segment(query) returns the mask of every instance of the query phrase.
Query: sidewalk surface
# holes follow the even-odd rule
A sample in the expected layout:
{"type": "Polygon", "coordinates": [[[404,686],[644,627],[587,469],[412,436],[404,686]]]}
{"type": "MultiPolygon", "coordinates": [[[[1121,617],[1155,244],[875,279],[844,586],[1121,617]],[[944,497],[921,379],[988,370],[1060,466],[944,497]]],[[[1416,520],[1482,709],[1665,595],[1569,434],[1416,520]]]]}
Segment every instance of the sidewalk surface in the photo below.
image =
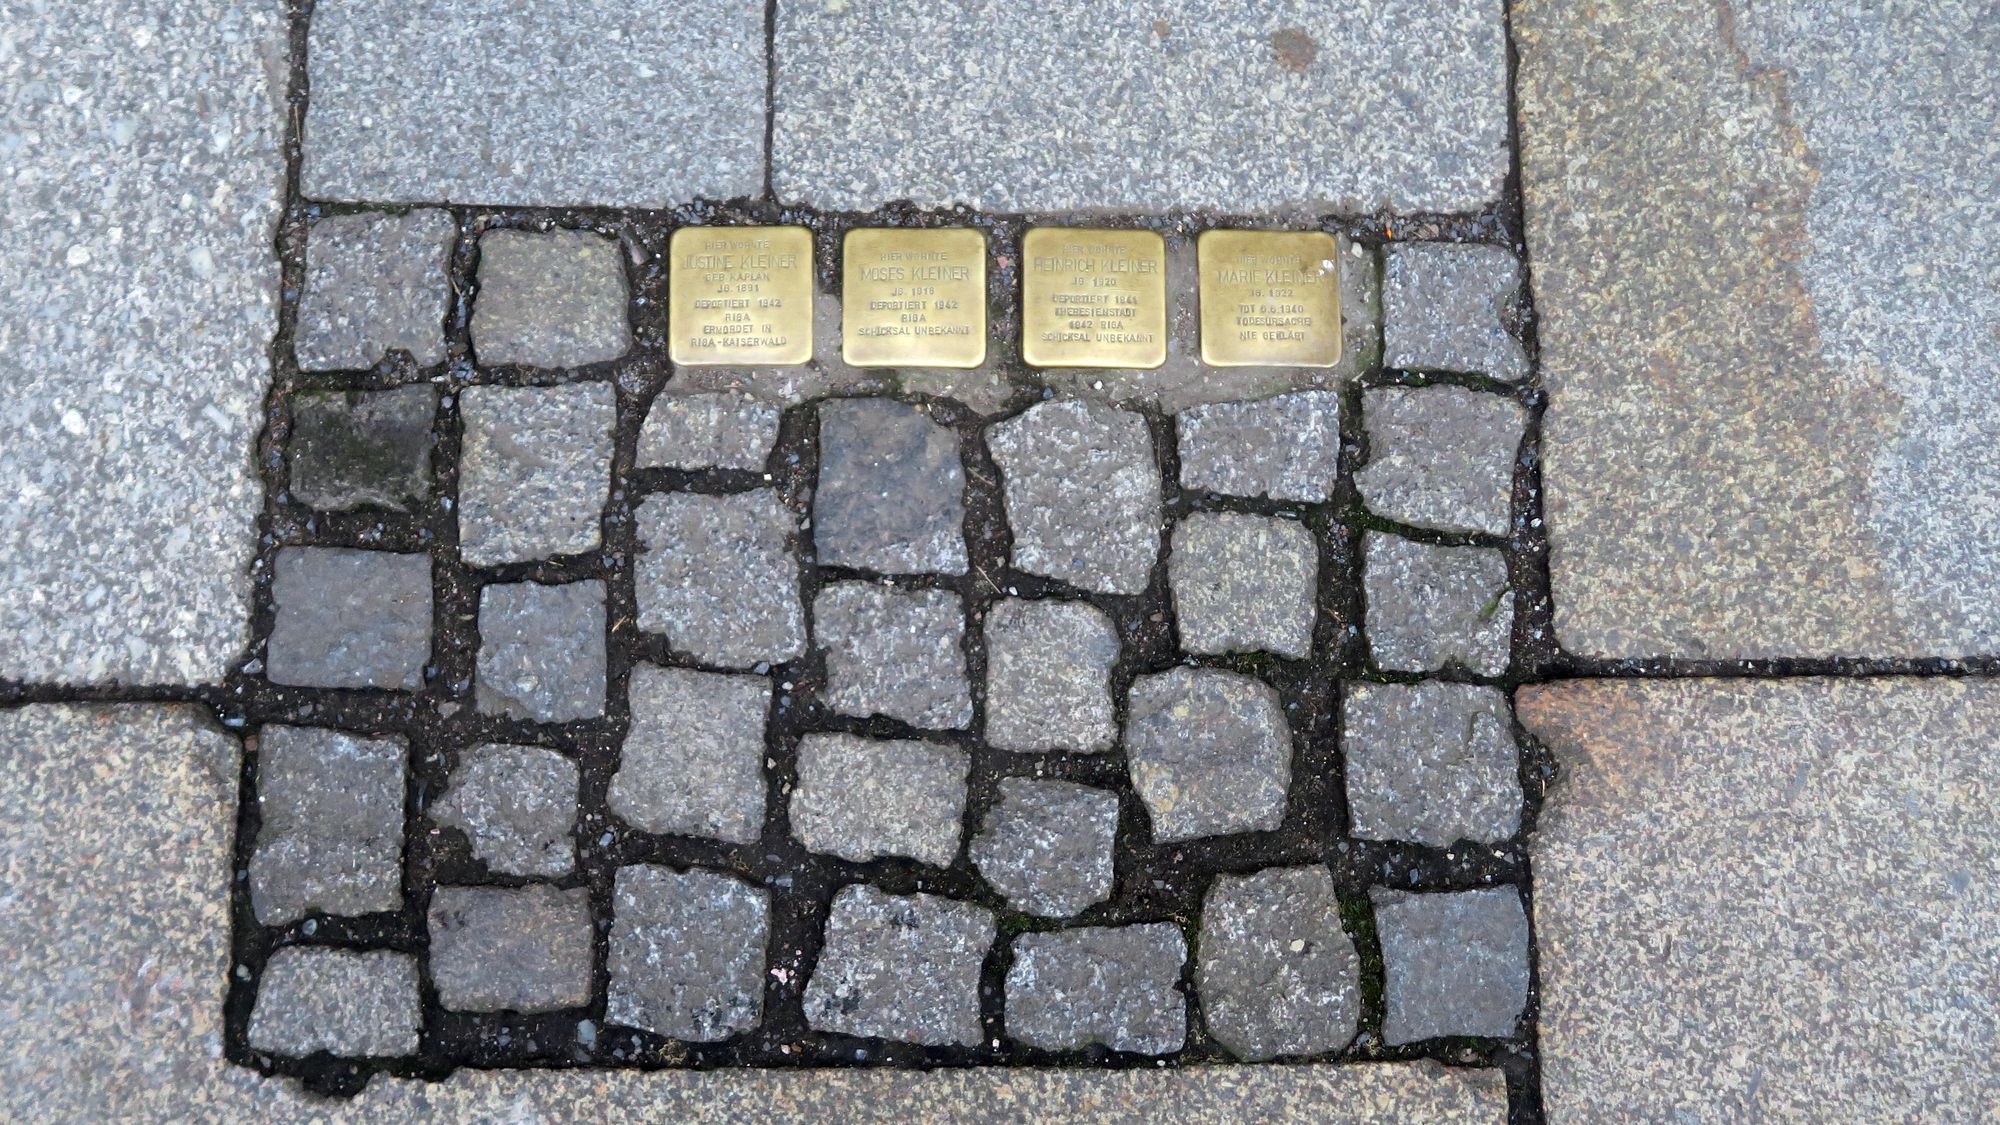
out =
{"type": "MultiPolygon", "coordinates": [[[[548,0],[319,0],[306,24],[282,3],[0,1],[0,358],[0,855],[0,1116],[51,1120],[774,1119],[1517,1121],[1987,1120],[2000,1115],[1994,739],[2000,653],[2000,407],[2000,11],[1980,0],[1851,9],[1819,0],[1187,3],[915,6],[870,0],[564,5],[548,0]],[[256,919],[236,803],[274,778],[243,737],[265,722],[414,731],[418,751],[388,781],[430,803],[447,766],[428,738],[547,744],[585,761],[585,808],[609,820],[611,766],[639,753],[640,664],[670,650],[638,590],[683,582],[671,620],[721,628],[748,580],[702,587],[707,560],[641,552],[648,541],[737,543],[728,573],[776,574],[797,611],[763,620],[778,650],[807,633],[877,679],[832,686],[814,655],[799,691],[871,698],[833,725],[878,739],[994,740],[984,628],[932,630],[903,602],[840,606],[814,565],[988,608],[1044,604],[977,589],[976,563],[1104,611],[1103,718],[1056,680],[1015,682],[1041,709],[1021,727],[1130,728],[1114,771],[1070,762],[1061,777],[1120,788],[1122,827],[1237,815],[1256,802],[1125,787],[1125,758],[1146,762],[1144,699],[1181,662],[1287,694],[1173,697],[1159,715],[1308,714],[1290,771],[1270,729],[1237,735],[1232,784],[1277,786],[1270,849],[1227,862],[1247,874],[1328,818],[1357,859],[1319,858],[1367,934],[1347,955],[1343,1061],[1232,1066],[460,1071],[439,1083],[381,1075],[347,1102],[225,1060],[224,993],[316,923],[256,919]],[[666,228],[749,218],[838,230],[909,214],[940,208],[992,238],[995,355],[979,368],[884,379],[840,359],[834,260],[812,267],[832,318],[807,369],[668,369],[663,348],[666,228]],[[1035,225],[1106,218],[1163,229],[1169,284],[1192,286],[1193,234],[1214,225],[1338,231],[1345,358],[1328,371],[1208,368],[1194,358],[1193,304],[1176,305],[1160,372],[1050,375],[1057,404],[1017,394],[1021,234],[1035,225]],[[1436,892],[1528,881],[1533,986],[1524,1022],[1394,1042],[1382,958],[1405,900],[1371,862],[1436,892]],[[409,384],[374,401],[425,493],[431,418],[446,419],[451,511],[392,492],[328,518],[285,446],[319,390],[409,384]],[[1367,731],[1389,749],[1424,723],[1497,733],[1498,781],[1367,774],[1367,731]],[[405,265],[328,282],[278,255],[329,221],[316,204],[398,214],[357,239],[405,265]],[[951,504],[837,519],[840,424],[862,449],[850,496],[950,484],[951,504]],[[938,392],[956,400],[935,422],[841,417],[817,397],[938,392]],[[318,284],[353,284],[372,320],[277,337],[318,284]],[[617,237],[521,243],[519,287],[504,298],[505,228],[547,220],[617,237]],[[818,536],[817,561],[758,547],[756,496],[818,536]],[[311,564],[317,649],[302,654],[283,583],[311,564]],[[648,404],[695,387],[750,393],[673,421],[648,404]],[[1274,462],[1325,482],[1291,509],[1262,474],[1274,462]],[[879,459],[931,457],[974,443],[992,454],[883,477],[879,459]],[[982,554],[978,529],[1001,493],[1012,555],[982,554]],[[564,675],[594,676],[597,710],[568,711],[564,675]],[[1250,451],[1201,461],[1201,424],[1250,451]],[[1288,392],[1267,415],[1204,404],[1288,392]],[[581,642],[553,656],[536,642],[582,619],[581,642]],[[498,638],[499,590],[513,591],[513,650],[498,638]],[[584,506],[563,502],[609,479],[637,484],[584,506]],[[1463,299],[1407,314],[1424,283],[1463,299]],[[936,533],[911,561],[867,553],[936,533]],[[822,477],[784,477],[796,452],[822,477]]],[[[443,847],[387,875],[399,949],[424,948],[429,880],[487,868],[443,847]]],[[[966,898],[971,859],[944,875],[868,852],[861,876],[966,898]]],[[[688,664],[741,684],[794,657],[716,651],[688,664]]],[[[858,847],[836,822],[868,804],[834,789],[813,852],[858,847]]],[[[578,868],[606,898],[615,859],[578,826],[578,868]]],[[[942,814],[950,833],[1000,800],[980,778],[1012,747],[942,814]]],[[[1515,969],[1502,958],[1432,998],[1447,1009],[1515,969]]],[[[1090,648],[1088,611],[1037,642],[1090,648]]]]}

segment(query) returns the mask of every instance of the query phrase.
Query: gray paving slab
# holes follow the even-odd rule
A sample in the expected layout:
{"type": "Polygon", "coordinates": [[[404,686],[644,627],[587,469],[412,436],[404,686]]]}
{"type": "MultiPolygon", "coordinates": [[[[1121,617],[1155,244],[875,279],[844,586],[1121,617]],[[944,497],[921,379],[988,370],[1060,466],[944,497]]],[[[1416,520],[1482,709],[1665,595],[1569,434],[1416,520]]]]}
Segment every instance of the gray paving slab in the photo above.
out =
{"type": "Polygon", "coordinates": [[[311,23],[308,52],[312,96],[305,122],[303,189],[314,199],[666,207],[698,197],[724,199],[762,191],[765,127],[765,12],[762,0],[736,0],[674,7],[670,17],[636,0],[578,6],[550,0],[424,0],[415,4],[361,0],[318,8],[311,23]]]}
{"type": "Polygon", "coordinates": [[[1861,1120],[1966,1121],[1991,1119],[2000,1105],[2000,1077],[1991,1064],[2000,1041],[2000,836],[1990,797],[2000,786],[2000,684],[1992,680],[1882,679],[1763,681],[1578,682],[1523,689],[1516,700],[1524,724],[1552,749],[1564,773],[1541,812],[1534,849],[1544,1091],[1550,1122],[1861,1120]]]}
{"type": "Polygon", "coordinates": [[[0,214],[0,270],[9,290],[0,307],[0,350],[7,358],[5,405],[0,417],[0,680],[189,684],[217,681],[243,650],[248,630],[251,558],[263,490],[253,473],[253,446],[261,426],[279,278],[272,246],[284,165],[278,148],[286,29],[282,7],[203,0],[163,7],[135,0],[59,0],[9,10],[0,34],[0,161],[7,186],[0,214]]]}
{"type": "Polygon", "coordinates": [[[1507,1095],[1498,1071],[1415,1064],[1138,1070],[765,1070],[681,1072],[460,1071],[439,1083],[378,1078],[351,1102],[325,1100],[222,1060],[222,991],[229,969],[227,918],[239,747],[190,706],[29,706],[0,714],[0,852],[10,857],[16,908],[0,914],[0,1053],[9,1060],[8,1080],[0,1085],[0,1116],[11,1119],[253,1123],[280,1120],[326,1125],[420,1118],[459,1120],[630,1118],[704,1123],[950,1120],[998,1125],[1028,1119],[1059,1125],[1172,1119],[1192,1125],[1291,1119],[1350,1125],[1504,1125],[1507,1095]],[[97,862],[77,865],[74,841],[88,832],[97,862]],[[150,815],[129,815],[143,801],[150,815]]]}
{"type": "Polygon", "coordinates": [[[1558,636],[1571,651],[1607,656],[1952,655],[2000,650],[2000,600],[1991,597],[1990,562],[2000,548],[2000,425],[1988,392],[1999,372],[2000,211],[1991,188],[2000,139],[2000,28],[1989,5],[1939,2],[1898,9],[1845,9],[1813,0],[1713,5],[1549,0],[1518,12],[1523,174],[1548,410],[1543,469],[1558,636]]]}
{"type": "Polygon", "coordinates": [[[779,197],[836,209],[871,208],[896,198],[1008,211],[1206,207],[1245,211],[1281,208],[1455,212],[1477,210],[1497,196],[1507,168],[1506,53],[1501,5],[1480,0],[1425,4],[1389,0],[1355,9],[1318,0],[1175,2],[1134,8],[1070,0],[1039,5],[1030,18],[1002,0],[937,7],[878,0],[785,4],[776,7],[773,179],[779,197]]]}

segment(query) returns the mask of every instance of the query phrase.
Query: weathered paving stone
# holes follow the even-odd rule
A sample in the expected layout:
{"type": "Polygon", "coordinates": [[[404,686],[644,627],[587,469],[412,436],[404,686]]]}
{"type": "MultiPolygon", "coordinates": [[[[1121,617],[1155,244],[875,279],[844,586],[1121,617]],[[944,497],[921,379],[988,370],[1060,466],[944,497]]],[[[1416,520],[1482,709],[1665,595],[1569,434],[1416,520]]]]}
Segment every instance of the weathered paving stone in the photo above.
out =
{"type": "Polygon", "coordinates": [[[283,199],[285,110],[273,74],[282,71],[289,20],[281,9],[202,0],[149,11],[134,0],[112,6],[80,0],[7,8],[0,117],[6,219],[0,222],[0,351],[6,356],[0,442],[0,680],[39,684],[214,685],[241,661],[251,632],[252,570],[263,492],[255,472],[281,278],[271,240],[283,199]]]}
{"type": "Polygon", "coordinates": [[[983,878],[1006,897],[1016,909],[1048,917],[1069,917],[1110,896],[1114,879],[1114,851],[1119,805],[1115,792],[1067,782],[1006,778],[999,782],[999,801],[988,813],[984,827],[969,845],[969,856],[983,878]]]}
{"type": "Polygon", "coordinates": [[[764,738],[772,691],[768,678],[656,667],[642,664],[632,668],[628,689],[631,722],[606,799],[611,812],[645,832],[698,836],[746,844],[760,837],[765,817],[764,738]]]}
{"type": "Polygon", "coordinates": [[[713,392],[694,394],[663,393],[653,400],[640,432],[637,451],[637,466],[695,470],[711,469],[762,470],[777,439],[781,417],[778,407],[746,395],[713,392]]]}
{"type": "Polygon", "coordinates": [[[1134,680],[1129,696],[1126,747],[1133,784],[1151,817],[1153,838],[1162,841],[1277,829],[1284,819],[1290,776],[1292,740],[1276,691],[1251,677],[1220,670],[1177,668],[1134,680]]]}
{"type": "Polygon", "coordinates": [[[1256,1061],[1287,1055],[1308,1055],[1340,1050],[1354,1038],[1360,1013],[1359,960],[1341,921],[1341,908],[1329,871],[1323,866],[1267,869],[1247,876],[1219,875],[1203,904],[1196,983],[1206,1025],[1213,1036],[1240,1059],[1256,1061]]]}
{"type": "Polygon", "coordinates": [[[815,550],[822,565],[850,567],[894,574],[930,572],[961,575],[966,570],[964,480],[957,433],[933,420],[918,406],[878,399],[846,399],[826,402],[819,407],[820,459],[814,503],[815,550]]]}
{"type": "Polygon", "coordinates": [[[573,831],[578,813],[579,771],[576,763],[555,750],[521,745],[483,744],[466,749],[450,776],[447,789],[432,811],[432,818],[442,826],[458,829],[469,839],[473,855],[494,872],[520,876],[558,877],[569,873],[574,865],[573,831]]]}
{"type": "Polygon", "coordinates": [[[664,494],[646,498],[636,511],[641,552],[636,571],[640,628],[665,634],[672,648],[709,664],[743,668],[765,662],[784,662],[804,654],[806,643],[805,618],[799,595],[799,570],[793,542],[798,525],[774,492],[763,490],[732,495],[664,494]]]}
{"type": "Polygon", "coordinates": [[[1330,391],[1302,391],[1250,402],[1217,403],[1191,408],[1176,416],[1181,483],[1184,489],[1240,496],[1319,503],[1329,500],[1338,475],[1340,395],[1330,391]]]}
{"type": "Polygon", "coordinates": [[[638,1028],[676,1039],[699,1042],[718,1041],[754,1027],[761,1017],[769,917],[769,893],[722,874],[698,870],[679,872],[659,866],[629,866],[618,869],[613,889],[613,921],[609,942],[609,993],[605,1019],[611,1024],[638,1028]]]}
{"type": "Polygon", "coordinates": [[[1371,892],[1386,974],[1383,1037],[1389,1045],[1410,1043],[1443,1035],[1510,1037],[1527,1001],[1529,985],[1529,930],[1520,895],[1512,886],[1458,892],[1419,894],[1380,889],[1371,892]]]}
{"type": "Polygon", "coordinates": [[[1297,521],[1237,513],[1194,513],[1181,520],[1172,533],[1168,573],[1181,645],[1189,652],[1208,654],[1263,651],[1300,660],[1310,655],[1317,593],[1318,553],[1313,535],[1297,521]]]}
{"type": "Polygon", "coordinates": [[[950,865],[958,853],[969,763],[966,753],[952,746],[907,740],[875,740],[852,735],[813,733],[800,739],[797,758],[798,783],[789,802],[792,833],[810,849],[860,863],[885,855],[903,856],[936,866],[950,865]]]}
{"type": "Polygon", "coordinates": [[[1014,6],[996,0],[932,9],[878,0],[848,0],[844,4],[780,5],[775,27],[773,178],[778,197],[835,209],[869,209],[902,198],[926,207],[965,204],[996,211],[1139,210],[1210,207],[1234,214],[1293,208],[1347,212],[1475,212],[1498,196],[1508,168],[1507,47],[1500,9],[1463,0],[1380,13],[1382,18],[1353,20],[1339,7],[1302,3],[1275,10],[1251,0],[1167,4],[1144,9],[1047,6],[1025,23],[1014,6]],[[1338,146],[1293,146],[1274,160],[1273,139],[1338,136],[1338,146]],[[929,43],[922,61],[910,59],[892,44],[929,43]]]}
{"type": "Polygon", "coordinates": [[[339,548],[288,547],[278,550],[273,567],[274,622],[267,649],[267,674],[271,682],[298,686],[416,690],[422,686],[423,670],[429,658],[432,617],[431,566],[429,556],[339,548]]]}
{"type": "Polygon", "coordinates": [[[259,739],[258,808],[261,822],[250,864],[251,901],[260,922],[278,926],[313,913],[356,915],[401,908],[406,746],[401,739],[362,739],[333,730],[275,725],[264,727],[259,739]]]}
{"type": "Polygon", "coordinates": [[[1475,373],[1506,381],[1516,381],[1528,374],[1526,352],[1507,329],[1522,282],[1519,260],[1505,248],[1484,244],[1404,243],[1387,246],[1384,277],[1385,367],[1411,369],[1433,369],[1475,373]]]}
{"type": "Polygon", "coordinates": [[[1116,1051],[1156,1055],[1176,1051],[1184,1045],[1187,1033],[1186,1000],[1178,985],[1187,955],[1186,941],[1179,927],[1167,922],[1116,927],[1087,927],[1053,933],[1026,933],[1013,942],[1014,960],[1005,981],[1005,1026],[1008,1037],[1033,1047],[1058,1051],[1100,1045],[1116,1051]]]}
{"type": "Polygon", "coordinates": [[[438,398],[436,387],[420,384],[379,391],[303,393],[291,396],[292,428],[288,443],[289,493],[296,500],[323,511],[346,511],[369,506],[409,513],[427,498],[430,491],[430,462],[438,398]]]}
{"type": "Polygon", "coordinates": [[[492,230],[480,236],[477,285],[470,326],[475,357],[481,365],[517,364],[545,368],[571,368],[619,358],[631,348],[631,333],[627,309],[629,293],[619,242],[589,231],[555,230],[544,232],[492,230]]]}
{"type": "Polygon", "coordinates": [[[1513,598],[1502,553],[1496,549],[1434,546],[1371,531],[1366,537],[1364,581],[1366,627],[1374,658],[1385,669],[1422,672],[1457,666],[1479,675],[1499,676],[1506,670],[1513,617],[1513,598]]]}
{"type": "Polygon", "coordinates": [[[457,1011],[503,1011],[536,1012],[578,1007],[590,1002],[593,935],[587,888],[562,890],[539,883],[517,888],[439,886],[433,893],[429,912],[430,968],[443,1007],[457,1011]]]}
{"type": "Polygon", "coordinates": [[[606,693],[605,584],[598,579],[553,586],[530,582],[487,586],[481,590],[478,624],[480,639],[474,691],[479,712],[548,723],[594,718],[604,714],[606,693]]]}
{"type": "Polygon", "coordinates": [[[1512,398],[1443,385],[1420,388],[1384,387],[1365,392],[1362,413],[1370,445],[1369,462],[1355,474],[1355,482],[1371,512],[1416,527],[1502,536],[1509,532],[1514,465],[1527,421],[1527,411],[1512,398]]]}
{"type": "Polygon", "coordinates": [[[391,951],[358,952],[339,949],[290,946],[273,952],[259,979],[257,997],[248,1028],[248,1041],[254,1050],[301,1058],[322,1051],[345,1057],[393,1057],[416,1053],[422,1019],[416,958],[391,951]]]}
{"type": "Polygon", "coordinates": [[[1009,751],[1065,750],[1087,752],[1110,750],[1118,735],[1109,675],[1120,651],[1115,625],[1101,610],[1084,602],[1006,599],[993,605],[983,625],[987,653],[985,734],[990,745],[1009,751]]]}
{"type": "Polygon", "coordinates": [[[825,945],[803,996],[806,1021],[817,1030],[862,1037],[891,1039],[933,1046],[973,1046],[982,1042],[978,996],[980,970],[996,933],[992,914],[981,907],[930,894],[890,895],[865,885],[850,885],[836,894],[826,927],[825,945]]]}
{"type": "Polygon", "coordinates": [[[2000,782],[2000,681],[1985,677],[1589,680],[1523,687],[1516,698],[1523,725],[1547,746],[1561,772],[1543,804],[1533,839],[1540,1046],[1549,1119],[1637,1123],[1675,1120],[1981,1121],[1991,1116],[2000,1028],[2000,821],[1992,813],[2000,782]]]}
{"type": "Polygon", "coordinates": [[[2000,599],[1993,596],[1993,560],[2000,555],[2000,418],[1989,392],[2000,372],[1993,327],[2000,322],[2000,217],[1988,206],[2000,86],[1965,77],[1994,69],[1993,12],[1977,4],[1928,4],[1917,19],[1887,7],[1836,9],[1795,0],[1722,9],[1562,0],[1520,14],[1522,168],[1545,386],[1544,481],[1556,634],[1570,653],[1611,658],[1959,657],[2000,652],[2000,599]]]}
{"type": "Polygon", "coordinates": [[[349,4],[316,12],[308,46],[313,92],[305,124],[304,191],[314,199],[416,199],[501,205],[673,207],[698,198],[721,199],[757,194],[762,189],[766,81],[764,8],[747,0],[706,5],[661,21],[652,8],[624,0],[578,8],[548,0],[427,0],[419,5],[349,4]]]}
{"type": "Polygon", "coordinates": [[[1490,843],[1510,838],[1519,829],[1522,794],[1519,781],[1519,753],[1505,696],[1496,688],[1449,683],[1377,684],[1354,682],[1345,686],[1342,744],[1351,833],[1363,839],[1412,841],[1441,849],[1463,839],[1490,843]]]}
{"type": "Polygon", "coordinates": [[[826,651],[826,703],[839,713],[857,716],[885,715],[927,730],[961,728],[970,723],[973,713],[963,645],[964,614],[959,595],[945,590],[904,591],[865,582],[841,582],[827,586],[814,601],[814,627],[817,640],[826,651]]]}
{"type": "Polygon", "coordinates": [[[1161,483],[1145,418],[1090,401],[1066,400],[1039,404],[988,429],[987,442],[1003,476],[1007,519],[1013,535],[1012,560],[1015,567],[1091,590],[1122,594],[1144,593],[1158,551],[1161,516],[1161,483]]]}
{"type": "Polygon", "coordinates": [[[306,278],[299,304],[294,351],[299,367],[306,370],[370,369],[391,350],[407,351],[419,366],[435,365],[445,359],[444,321],[453,296],[446,271],[457,227],[448,211],[420,208],[403,215],[364,213],[325,216],[312,223],[306,236],[306,278]]]}
{"type": "Polygon", "coordinates": [[[608,383],[592,383],[553,387],[468,386],[460,396],[464,430],[458,507],[461,555],[469,565],[484,566],[586,552],[600,545],[602,512],[610,487],[610,469],[616,412],[615,391],[608,383]]]}

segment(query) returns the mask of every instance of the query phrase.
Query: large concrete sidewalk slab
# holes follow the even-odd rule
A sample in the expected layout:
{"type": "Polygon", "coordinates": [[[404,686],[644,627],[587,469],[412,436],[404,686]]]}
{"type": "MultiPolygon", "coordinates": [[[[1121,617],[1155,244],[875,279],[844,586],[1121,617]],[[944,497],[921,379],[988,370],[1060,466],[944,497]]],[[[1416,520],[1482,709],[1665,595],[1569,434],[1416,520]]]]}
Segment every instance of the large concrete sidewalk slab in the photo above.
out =
{"type": "Polygon", "coordinates": [[[1215,0],[1130,6],[1059,0],[1026,8],[999,0],[940,6],[881,0],[780,0],[776,8],[773,181],[778,197],[835,209],[868,209],[898,199],[1008,211],[1184,208],[1471,212],[1496,201],[1509,167],[1504,18],[1499,0],[1376,0],[1358,5],[1309,0],[1215,0]]]}
{"type": "Polygon", "coordinates": [[[1524,188],[1548,407],[1543,451],[1557,634],[1572,653],[1605,657],[1952,656],[2000,652],[2000,602],[1991,574],[2000,550],[2000,412],[1990,391],[2000,373],[2000,83],[2000,22],[1991,3],[1933,0],[1884,8],[1799,0],[1753,5],[1698,0],[1527,0],[1516,11],[1524,188]]]}
{"type": "Polygon", "coordinates": [[[580,4],[532,0],[338,0],[318,5],[311,16],[307,59],[312,92],[304,132],[303,192],[310,197],[337,200],[667,207],[698,197],[725,199],[763,191],[767,68],[764,0],[719,0],[663,5],[623,1],[580,4]]]}
{"type": "Polygon", "coordinates": [[[227,910],[240,745],[192,707],[127,705],[27,707],[0,713],[0,874],[0,1119],[51,1121],[373,1122],[410,1120],[763,1122],[784,1121],[1151,1122],[1223,1123],[1249,1120],[1500,1125],[1507,1117],[1506,1089],[1498,1072],[1413,1065],[1181,1068],[1165,1072],[1072,1070],[607,1072],[462,1072],[438,1084],[378,1079],[352,1102],[323,1101],[223,1060],[220,1023],[229,962],[227,910]]]}
{"type": "Polygon", "coordinates": [[[1992,813],[2000,785],[2000,681],[1937,679],[1806,679],[1794,680],[1576,681],[1521,690],[1520,719],[1555,752],[1563,769],[1534,835],[1544,1097],[1550,1122],[1968,1122],[2000,1119],[2000,830],[1992,813]]]}
{"type": "Polygon", "coordinates": [[[254,520],[262,495],[251,464],[267,377],[266,348],[276,325],[278,269],[271,243],[280,197],[286,23],[281,3],[60,2],[7,6],[0,27],[0,271],[8,290],[0,305],[0,460],[0,680],[182,684],[217,680],[244,643],[254,520]]]}

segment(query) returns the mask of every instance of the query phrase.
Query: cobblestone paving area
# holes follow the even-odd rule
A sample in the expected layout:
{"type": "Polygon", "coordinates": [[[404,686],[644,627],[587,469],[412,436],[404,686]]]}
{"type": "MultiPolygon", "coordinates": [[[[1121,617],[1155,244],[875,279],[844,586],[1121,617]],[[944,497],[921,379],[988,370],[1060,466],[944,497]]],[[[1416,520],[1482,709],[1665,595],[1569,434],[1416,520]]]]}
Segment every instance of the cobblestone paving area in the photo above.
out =
{"type": "MultiPolygon", "coordinates": [[[[227,720],[248,735],[225,1039],[233,1058],[340,1090],[377,1071],[427,1075],[453,1066],[1038,1063],[1420,1058],[1501,1068],[1512,1086],[1532,1087],[1534,993],[1524,844],[1544,778],[1520,739],[1507,697],[1546,626],[1532,498],[1538,392],[1522,359],[1520,266],[1493,242],[1400,244],[1385,260],[1379,227],[1339,224],[1359,370],[1269,372],[1262,397],[1233,402],[1042,384],[1012,357],[1021,217],[785,214],[815,230],[822,306],[835,305],[838,237],[850,226],[950,221],[989,238],[994,365],[963,389],[820,359],[801,372],[673,370],[664,358],[664,244],[677,227],[752,219],[737,213],[301,209],[286,230],[289,290],[263,467],[269,483],[253,646],[227,720]]],[[[1147,222],[1180,248],[1203,227],[1186,218],[1147,222]]],[[[1493,238],[1463,223],[1440,235],[1493,238]]]]}

